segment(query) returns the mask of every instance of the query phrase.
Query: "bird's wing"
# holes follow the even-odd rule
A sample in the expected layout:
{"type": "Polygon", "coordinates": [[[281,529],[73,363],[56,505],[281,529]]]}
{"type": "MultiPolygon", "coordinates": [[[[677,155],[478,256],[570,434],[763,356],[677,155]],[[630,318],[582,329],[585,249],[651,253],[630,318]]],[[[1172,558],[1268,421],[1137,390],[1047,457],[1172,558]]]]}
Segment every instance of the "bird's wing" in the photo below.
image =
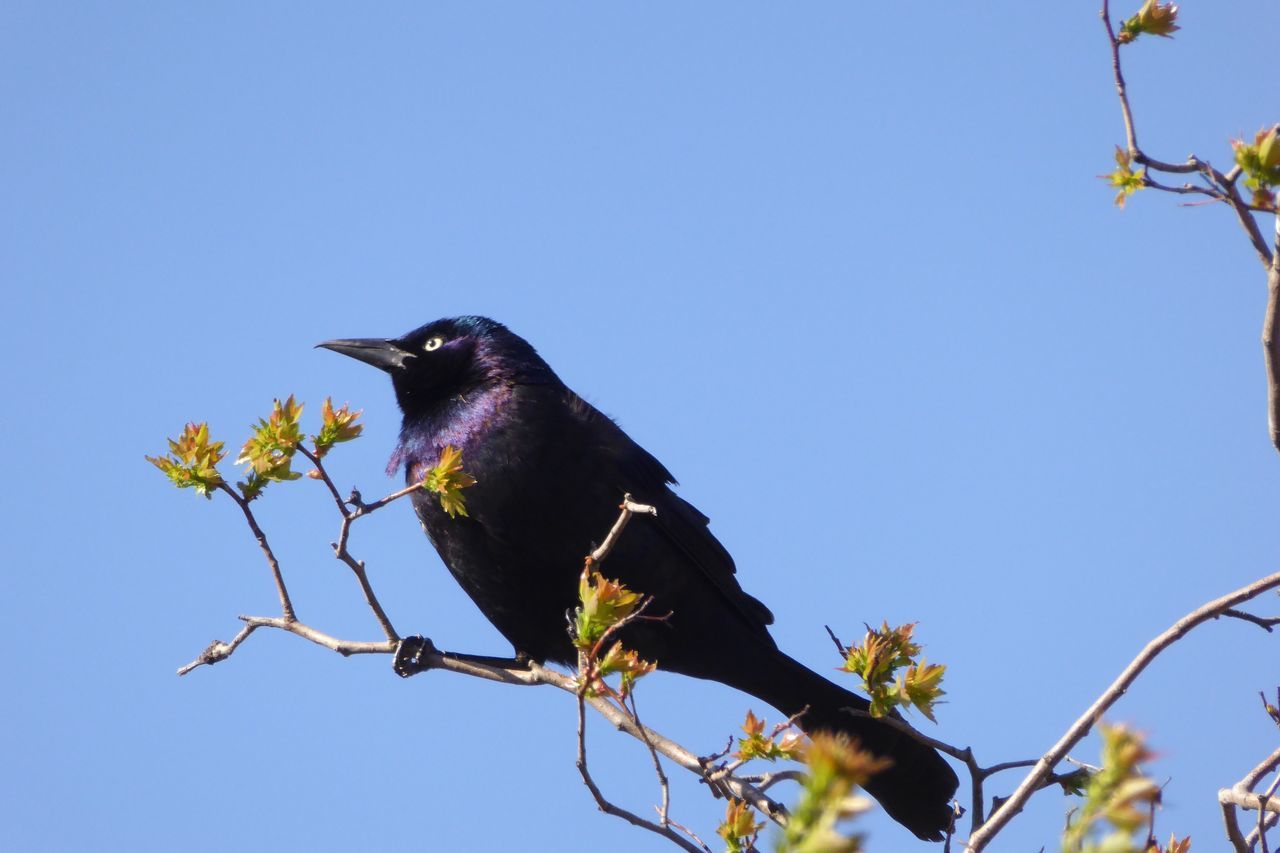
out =
{"type": "Polygon", "coordinates": [[[599,446],[612,460],[621,476],[619,486],[641,501],[654,504],[658,512],[654,523],[664,536],[702,572],[752,628],[767,637],[766,626],[773,623],[773,615],[764,604],[743,590],[736,577],[736,568],[733,558],[709,529],[709,518],[669,488],[677,482],[661,462],[632,439],[610,418],[570,390],[566,389],[567,400],[572,416],[599,438],[599,446]]]}

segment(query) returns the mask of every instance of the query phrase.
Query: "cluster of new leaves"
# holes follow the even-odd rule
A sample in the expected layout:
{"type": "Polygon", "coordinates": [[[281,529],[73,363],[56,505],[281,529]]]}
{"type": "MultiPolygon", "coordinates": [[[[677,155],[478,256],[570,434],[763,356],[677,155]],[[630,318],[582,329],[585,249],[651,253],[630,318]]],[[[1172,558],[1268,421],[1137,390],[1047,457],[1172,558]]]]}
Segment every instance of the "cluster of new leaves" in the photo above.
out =
{"type": "Polygon", "coordinates": [[[579,584],[580,604],[576,611],[572,628],[572,639],[580,654],[580,669],[587,680],[587,688],[593,694],[610,693],[603,680],[610,675],[620,675],[620,687],[616,694],[621,700],[628,696],[637,679],[656,669],[655,663],[642,660],[635,651],[625,649],[620,641],[616,641],[601,655],[601,645],[615,630],[631,619],[638,617],[644,602],[640,594],[632,591],[618,581],[605,578],[597,571],[584,567],[579,584]]]}
{"type": "Polygon", "coordinates": [[[422,487],[438,494],[442,508],[453,518],[468,515],[465,504],[465,499],[461,490],[475,485],[477,481],[463,470],[461,451],[450,445],[442,449],[438,463],[425,474],[422,487]]]}
{"type": "Polygon", "coordinates": [[[756,822],[754,810],[743,800],[730,798],[726,810],[724,819],[718,828],[717,833],[726,843],[726,853],[748,853],[757,849],[756,844],[760,832],[765,826],[764,822],[756,822]]]}
{"type": "Polygon", "coordinates": [[[1117,144],[1115,156],[1117,169],[1111,173],[1100,177],[1109,181],[1111,185],[1118,190],[1114,202],[1116,206],[1123,208],[1129,196],[1145,187],[1147,177],[1145,167],[1134,171],[1130,153],[1122,147],[1117,144]]]}
{"type": "Polygon", "coordinates": [[[1169,38],[1181,28],[1176,24],[1178,6],[1171,3],[1160,3],[1155,0],[1147,0],[1140,10],[1132,17],[1122,23],[1117,41],[1122,44],[1130,43],[1143,33],[1169,38]]]}
{"type": "Polygon", "coordinates": [[[891,629],[885,621],[879,631],[868,626],[862,645],[851,646],[843,651],[845,658],[842,669],[859,676],[871,700],[870,714],[877,717],[887,714],[896,706],[913,706],[934,723],[933,706],[944,693],[940,686],[945,670],[944,665],[926,663],[921,654],[922,647],[912,639],[916,622],[891,629]]]}
{"type": "Polygon", "coordinates": [[[1140,841],[1135,841],[1135,833],[1149,828],[1160,793],[1159,785],[1142,773],[1141,764],[1155,757],[1147,748],[1141,734],[1123,726],[1104,725],[1099,728],[1103,743],[1101,770],[1091,775],[1084,791],[1084,803],[1072,818],[1063,837],[1063,850],[1067,853],[1185,853],[1189,848],[1189,838],[1180,842],[1172,838],[1167,846],[1147,842],[1148,833],[1143,834],[1140,841]]]}
{"type": "MultiPolygon", "coordinates": [[[[298,479],[302,475],[291,470],[291,463],[304,438],[300,423],[303,406],[290,395],[285,401],[275,400],[269,417],[258,421],[235,463],[249,466],[246,479],[237,485],[245,501],[257,499],[269,483],[298,479]]],[[[169,440],[170,454],[159,458],[144,457],[159,468],[180,488],[194,487],[199,494],[211,497],[211,491],[226,483],[216,466],[225,457],[224,442],[210,442],[207,424],[189,424],[177,440],[169,440]]],[[[322,428],[313,438],[315,444],[314,455],[318,458],[338,443],[351,440],[360,434],[362,426],[355,423],[361,412],[351,412],[347,404],[336,410],[327,397],[322,408],[322,428]]]]}
{"type": "Polygon", "coordinates": [[[846,736],[821,732],[814,734],[803,756],[807,767],[799,800],[789,819],[778,848],[780,853],[857,853],[861,848],[861,837],[840,832],[838,827],[841,822],[871,808],[868,800],[853,794],[854,786],[864,786],[871,777],[892,764],[890,759],[880,758],[862,750],[846,736]]]}
{"type": "Polygon", "coordinates": [[[765,726],[764,718],[756,718],[752,711],[748,710],[742,728],[746,736],[738,739],[738,748],[735,755],[739,760],[746,761],[754,759],[762,759],[770,761],[785,760],[799,760],[803,757],[805,745],[804,734],[790,729],[793,723],[789,720],[776,727],[767,737],[764,732],[765,726]]]}
{"type": "Polygon", "coordinates": [[[253,432],[242,448],[235,464],[249,466],[246,480],[237,484],[244,498],[251,501],[259,497],[269,483],[296,480],[302,475],[291,470],[292,459],[304,437],[300,424],[303,407],[291,394],[283,403],[277,398],[273,403],[273,410],[268,418],[259,420],[253,428],[253,432]]]}
{"type": "Polygon", "coordinates": [[[1280,124],[1258,132],[1253,143],[1249,145],[1242,140],[1232,140],[1235,160],[1244,173],[1246,186],[1253,190],[1252,202],[1255,206],[1274,210],[1276,206],[1276,188],[1280,186],[1280,124]]]}
{"type": "Polygon", "coordinates": [[[335,444],[356,439],[361,433],[364,425],[356,423],[362,411],[351,412],[347,404],[336,410],[332,406],[331,398],[326,398],[322,405],[322,426],[319,433],[312,436],[315,456],[322,459],[335,444]]]}
{"type": "Polygon", "coordinates": [[[178,439],[168,439],[170,453],[157,457],[144,457],[158,468],[179,488],[194,488],[198,494],[210,499],[212,490],[223,485],[224,481],[216,467],[225,454],[223,450],[224,442],[210,442],[207,423],[187,423],[178,439]]]}

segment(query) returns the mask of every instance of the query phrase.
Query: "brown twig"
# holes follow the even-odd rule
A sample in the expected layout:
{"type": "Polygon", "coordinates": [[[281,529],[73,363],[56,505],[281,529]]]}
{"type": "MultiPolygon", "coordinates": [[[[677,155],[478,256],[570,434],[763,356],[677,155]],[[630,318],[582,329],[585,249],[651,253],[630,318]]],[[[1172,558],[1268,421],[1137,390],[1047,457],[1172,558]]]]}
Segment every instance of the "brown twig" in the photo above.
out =
{"type": "Polygon", "coordinates": [[[621,512],[602,543],[591,552],[586,561],[588,567],[592,567],[604,561],[610,553],[633,515],[638,513],[656,516],[658,512],[654,506],[634,502],[630,494],[625,494],[620,508],[621,512]]]}
{"type": "Polygon", "coordinates": [[[1233,618],[1252,623],[1271,633],[1276,625],[1280,625],[1280,617],[1262,617],[1243,611],[1234,609],[1230,609],[1221,613],[1221,616],[1233,618]]]}
{"type": "Polygon", "coordinates": [[[1275,247],[1270,259],[1267,281],[1268,297],[1261,336],[1268,387],[1268,418],[1269,434],[1273,445],[1280,452],[1280,331],[1276,328],[1280,320],[1280,254],[1280,214],[1276,215],[1275,247]]]}
{"type": "Polygon", "coordinates": [[[1136,679],[1157,656],[1196,627],[1221,615],[1226,611],[1267,591],[1280,587],[1280,572],[1254,582],[1193,610],[1147,644],[1114,681],[1072,725],[1062,737],[1037,762],[1015,791],[970,838],[968,850],[981,851],[1023,807],[1029,798],[1051,774],[1052,770],[1080,740],[1084,738],[1103,714],[1123,695],[1136,679]]]}
{"type": "Polygon", "coordinates": [[[223,481],[218,487],[231,497],[241,510],[270,567],[281,605],[283,618],[290,623],[297,618],[277,559],[255,517],[250,507],[249,502],[223,481]]]}
{"type": "Polygon", "coordinates": [[[614,804],[605,798],[589,772],[586,755],[585,720],[586,691],[584,686],[577,691],[577,754],[576,765],[585,784],[591,793],[600,811],[613,816],[621,818],[638,827],[643,828],[663,837],[690,853],[704,853],[708,848],[699,848],[679,834],[676,830],[666,823],[658,823],[648,820],[614,804]]]}
{"type": "Polygon", "coordinates": [[[297,450],[301,453],[315,466],[315,470],[320,479],[324,482],[335,502],[341,515],[347,515],[347,507],[341,496],[339,491],[321,462],[321,458],[318,454],[308,450],[303,443],[298,443],[297,450]]]}

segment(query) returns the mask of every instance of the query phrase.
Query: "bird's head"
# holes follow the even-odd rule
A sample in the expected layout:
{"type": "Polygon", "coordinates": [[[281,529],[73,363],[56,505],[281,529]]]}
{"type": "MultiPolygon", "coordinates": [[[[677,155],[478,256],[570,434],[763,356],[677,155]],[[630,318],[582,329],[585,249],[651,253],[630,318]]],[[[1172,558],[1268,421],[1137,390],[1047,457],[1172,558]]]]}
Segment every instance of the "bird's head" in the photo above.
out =
{"type": "Polygon", "coordinates": [[[559,381],[546,363],[529,343],[496,321],[478,315],[436,320],[396,338],[343,339],[327,341],[317,345],[343,354],[384,370],[391,376],[400,408],[407,414],[427,409],[441,401],[493,383],[545,384],[559,381]]]}

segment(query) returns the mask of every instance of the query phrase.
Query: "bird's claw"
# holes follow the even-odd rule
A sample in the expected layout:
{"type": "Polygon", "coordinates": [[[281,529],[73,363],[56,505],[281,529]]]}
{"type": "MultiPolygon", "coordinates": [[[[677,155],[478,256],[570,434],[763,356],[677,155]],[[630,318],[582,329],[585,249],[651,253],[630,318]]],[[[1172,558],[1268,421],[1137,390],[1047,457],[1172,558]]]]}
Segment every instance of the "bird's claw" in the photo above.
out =
{"type": "Polygon", "coordinates": [[[415,635],[401,639],[397,646],[393,661],[393,671],[402,678],[407,678],[432,668],[425,658],[432,654],[438,654],[438,651],[430,640],[420,635],[415,635]]]}

